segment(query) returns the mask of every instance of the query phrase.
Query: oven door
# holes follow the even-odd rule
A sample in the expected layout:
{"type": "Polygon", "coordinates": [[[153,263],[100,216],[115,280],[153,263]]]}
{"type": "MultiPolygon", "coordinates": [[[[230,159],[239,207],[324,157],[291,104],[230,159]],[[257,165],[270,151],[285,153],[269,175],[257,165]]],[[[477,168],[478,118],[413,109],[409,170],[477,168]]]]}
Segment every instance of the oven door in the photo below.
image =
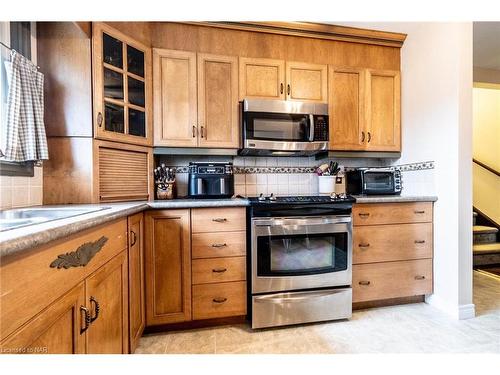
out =
{"type": "Polygon", "coordinates": [[[352,278],[352,224],[351,217],[347,215],[326,216],[295,218],[252,218],[252,246],[251,250],[252,288],[252,294],[260,293],[297,290],[350,285],[352,278]]]}
{"type": "Polygon", "coordinates": [[[363,193],[368,195],[372,194],[395,194],[395,184],[394,173],[391,171],[378,171],[371,170],[362,172],[363,193]]]}

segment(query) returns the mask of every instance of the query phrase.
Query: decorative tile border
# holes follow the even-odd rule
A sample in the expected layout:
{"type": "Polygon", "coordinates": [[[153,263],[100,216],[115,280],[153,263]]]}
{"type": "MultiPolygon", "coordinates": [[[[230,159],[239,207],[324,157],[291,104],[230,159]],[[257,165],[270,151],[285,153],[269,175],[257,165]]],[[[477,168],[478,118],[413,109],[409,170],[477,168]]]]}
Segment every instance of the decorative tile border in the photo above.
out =
{"type": "Polygon", "coordinates": [[[427,161],[425,162],[421,162],[405,164],[394,166],[399,169],[403,172],[412,171],[426,170],[435,168],[434,161],[427,161]]]}

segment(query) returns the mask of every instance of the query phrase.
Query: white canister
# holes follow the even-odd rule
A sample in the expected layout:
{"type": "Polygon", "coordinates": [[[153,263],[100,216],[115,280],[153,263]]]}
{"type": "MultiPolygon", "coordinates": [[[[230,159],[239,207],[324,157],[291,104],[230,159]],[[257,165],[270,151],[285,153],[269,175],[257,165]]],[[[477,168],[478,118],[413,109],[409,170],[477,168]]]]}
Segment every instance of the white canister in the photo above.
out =
{"type": "Polygon", "coordinates": [[[336,177],[334,176],[318,176],[318,181],[319,185],[318,188],[319,194],[328,194],[328,195],[335,191],[335,183],[336,177]]]}

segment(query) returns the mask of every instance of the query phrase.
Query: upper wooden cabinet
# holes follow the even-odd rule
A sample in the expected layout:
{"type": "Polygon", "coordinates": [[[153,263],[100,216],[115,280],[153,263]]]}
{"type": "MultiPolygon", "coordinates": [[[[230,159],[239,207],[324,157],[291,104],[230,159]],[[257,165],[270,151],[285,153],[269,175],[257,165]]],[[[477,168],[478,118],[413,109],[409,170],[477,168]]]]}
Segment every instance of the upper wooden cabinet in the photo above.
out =
{"type": "Polygon", "coordinates": [[[239,71],[240,91],[240,101],[246,98],[251,99],[281,99],[311,102],[327,102],[327,65],[288,61],[271,59],[255,58],[246,58],[240,57],[239,71]]]}
{"type": "Polygon", "coordinates": [[[103,23],[93,23],[92,49],[94,124],[95,136],[100,139],[117,141],[141,145],[151,145],[152,141],[151,102],[151,49],[113,28],[103,23]]]}
{"type": "Polygon", "coordinates": [[[367,104],[366,111],[367,145],[366,149],[370,151],[401,151],[400,104],[400,73],[395,71],[367,70],[366,77],[366,100],[367,104]]]}
{"type": "Polygon", "coordinates": [[[318,102],[327,103],[327,65],[305,63],[299,62],[292,62],[286,61],[286,80],[287,84],[286,91],[286,100],[293,100],[311,102],[318,102]]]}
{"type": "Polygon", "coordinates": [[[155,138],[154,142],[155,146],[239,148],[238,91],[238,57],[205,54],[183,51],[154,49],[153,56],[155,132],[155,138]]]}
{"type": "Polygon", "coordinates": [[[345,67],[337,67],[329,66],[329,127],[330,149],[335,150],[362,150],[365,148],[364,139],[364,88],[365,84],[364,71],[361,69],[345,67]]]}
{"type": "Polygon", "coordinates": [[[387,71],[329,66],[329,111],[330,133],[330,150],[357,151],[374,151],[397,152],[401,150],[400,97],[400,71],[387,71]]]}
{"type": "Polygon", "coordinates": [[[239,62],[239,70],[240,100],[247,98],[258,99],[285,99],[285,62],[282,60],[240,57],[239,62]]]}

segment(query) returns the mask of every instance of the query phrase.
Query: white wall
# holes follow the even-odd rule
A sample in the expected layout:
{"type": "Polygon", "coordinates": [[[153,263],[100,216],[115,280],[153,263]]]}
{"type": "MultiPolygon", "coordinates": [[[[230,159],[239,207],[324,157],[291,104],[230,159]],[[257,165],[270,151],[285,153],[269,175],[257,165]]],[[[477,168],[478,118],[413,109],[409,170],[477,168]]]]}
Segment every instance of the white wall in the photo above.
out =
{"type": "Polygon", "coordinates": [[[435,160],[434,184],[438,200],[435,204],[434,219],[434,293],[426,300],[457,318],[467,318],[475,316],[472,301],[472,184],[471,180],[472,134],[472,23],[408,23],[342,23],[351,26],[399,32],[408,34],[402,50],[402,158],[397,163],[408,163],[425,160],[435,160]]]}

